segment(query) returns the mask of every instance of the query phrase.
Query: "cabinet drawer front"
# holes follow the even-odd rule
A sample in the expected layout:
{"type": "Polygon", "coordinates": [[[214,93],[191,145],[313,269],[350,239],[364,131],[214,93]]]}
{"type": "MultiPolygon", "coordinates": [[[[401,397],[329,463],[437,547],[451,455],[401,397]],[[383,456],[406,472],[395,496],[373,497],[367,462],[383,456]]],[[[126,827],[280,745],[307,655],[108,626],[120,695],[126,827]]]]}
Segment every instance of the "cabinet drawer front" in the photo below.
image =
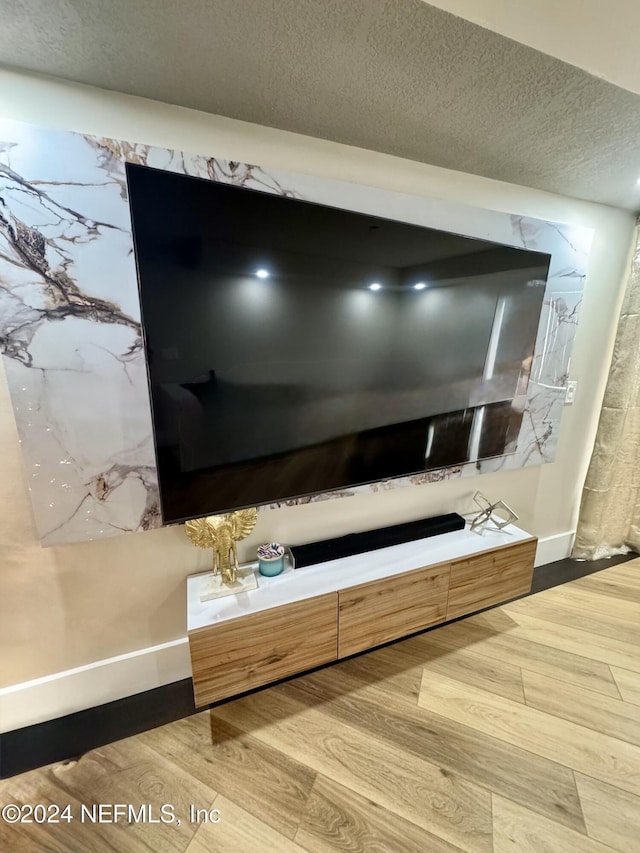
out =
{"type": "Polygon", "coordinates": [[[449,563],[426,568],[344,590],[339,593],[339,633],[338,650],[341,658],[439,623],[445,619],[450,567],[449,563]]]}
{"type": "Polygon", "coordinates": [[[195,701],[197,707],[255,688],[279,679],[334,660],[337,656],[337,592],[324,595],[237,618],[191,632],[189,638],[195,701]]]}
{"type": "Polygon", "coordinates": [[[503,548],[481,556],[458,561],[452,563],[448,605],[446,618],[450,620],[501,602],[530,591],[536,547],[536,539],[503,548]]]}

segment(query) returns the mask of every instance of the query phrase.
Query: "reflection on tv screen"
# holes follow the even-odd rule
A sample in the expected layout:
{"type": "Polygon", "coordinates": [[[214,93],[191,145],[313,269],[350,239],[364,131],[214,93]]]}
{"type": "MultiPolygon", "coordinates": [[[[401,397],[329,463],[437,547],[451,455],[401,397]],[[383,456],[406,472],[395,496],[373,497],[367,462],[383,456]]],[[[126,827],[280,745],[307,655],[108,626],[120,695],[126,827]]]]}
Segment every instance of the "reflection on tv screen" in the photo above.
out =
{"type": "Polygon", "coordinates": [[[462,464],[514,452],[519,434],[550,256],[414,225],[129,164],[127,170],[148,362],[163,515],[165,523],[251,505],[279,502],[305,495],[462,464]]]}

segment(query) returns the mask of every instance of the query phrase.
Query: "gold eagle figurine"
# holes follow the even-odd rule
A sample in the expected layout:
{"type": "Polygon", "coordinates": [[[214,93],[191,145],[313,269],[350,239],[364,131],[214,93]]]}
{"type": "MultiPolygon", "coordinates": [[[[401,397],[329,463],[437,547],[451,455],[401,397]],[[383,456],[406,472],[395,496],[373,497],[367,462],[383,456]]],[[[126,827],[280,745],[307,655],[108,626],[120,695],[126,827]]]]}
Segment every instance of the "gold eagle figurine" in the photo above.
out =
{"type": "Polygon", "coordinates": [[[216,576],[219,570],[223,582],[228,585],[235,583],[237,571],[239,567],[236,546],[236,542],[247,537],[254,527],[257,520],[257,508],[249,508],[220,515],[211,516],[186,522],[185,531],[191,542],[199,548],[213,548],[213,572],[216,576]]]}

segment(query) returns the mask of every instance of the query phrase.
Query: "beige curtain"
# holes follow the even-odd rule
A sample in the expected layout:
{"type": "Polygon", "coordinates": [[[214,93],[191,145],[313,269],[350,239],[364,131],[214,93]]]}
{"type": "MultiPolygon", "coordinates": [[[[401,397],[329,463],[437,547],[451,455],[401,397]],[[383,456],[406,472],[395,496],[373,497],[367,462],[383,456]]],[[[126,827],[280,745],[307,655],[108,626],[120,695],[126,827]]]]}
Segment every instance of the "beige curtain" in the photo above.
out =
{"type": "Polygon", "coordinates": [[[583,493],[576,539],[572,556],[592,560],[633,549],[640,551],[640,234],[637,229],[634,257],[617,333],[613,356],[594,448],[583,493]]]}

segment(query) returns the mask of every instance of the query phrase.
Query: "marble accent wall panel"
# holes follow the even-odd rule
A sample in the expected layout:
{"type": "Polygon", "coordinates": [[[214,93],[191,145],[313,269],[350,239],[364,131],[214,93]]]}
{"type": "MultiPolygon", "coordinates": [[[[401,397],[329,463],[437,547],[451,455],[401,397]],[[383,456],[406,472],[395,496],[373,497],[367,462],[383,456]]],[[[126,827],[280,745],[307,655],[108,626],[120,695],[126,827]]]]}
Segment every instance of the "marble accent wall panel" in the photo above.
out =
{"type": "Polygon", "coordinates": [[[310,177],[121,141],[0,121],[0,345],[17,423],[38,533],[44,545],[83,540],[158,527],[161,523],[144,350],[142,344],[138,293],[124,163],[130,162],[384,216],[550,253],[552,261],[521,429],[515,452],[497,459],[291,501],[297,503],[475,474],[480,471],[519,467],[553,460],[592,232],[588,230],[314,177],[310,177]]]}

